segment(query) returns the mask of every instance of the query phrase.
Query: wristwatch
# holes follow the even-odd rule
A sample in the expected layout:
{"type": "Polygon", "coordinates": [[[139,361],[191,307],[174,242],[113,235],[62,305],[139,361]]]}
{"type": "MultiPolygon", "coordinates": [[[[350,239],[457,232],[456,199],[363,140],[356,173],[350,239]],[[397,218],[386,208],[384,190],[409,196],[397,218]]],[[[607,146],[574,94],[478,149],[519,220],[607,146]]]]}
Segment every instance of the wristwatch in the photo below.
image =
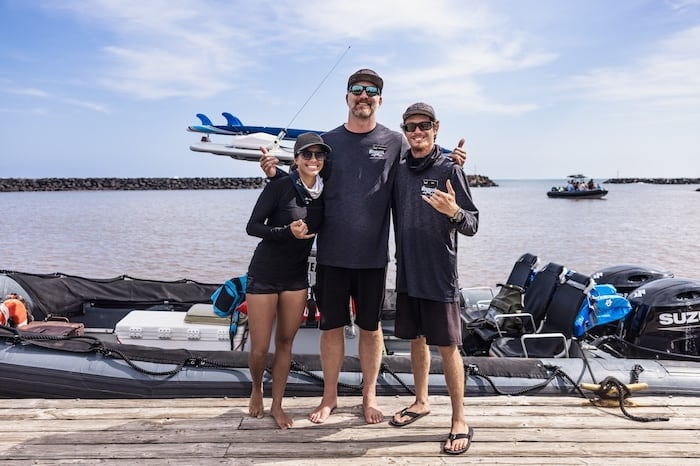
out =
{"type": "Polygon", "coordinates": [[[455,223],[456,224],[460,223],[464,220],[465,216],[465,211],[464,213],[463,209],[459,208],[455,214],[449,219],[451,223],[455,223]]]}

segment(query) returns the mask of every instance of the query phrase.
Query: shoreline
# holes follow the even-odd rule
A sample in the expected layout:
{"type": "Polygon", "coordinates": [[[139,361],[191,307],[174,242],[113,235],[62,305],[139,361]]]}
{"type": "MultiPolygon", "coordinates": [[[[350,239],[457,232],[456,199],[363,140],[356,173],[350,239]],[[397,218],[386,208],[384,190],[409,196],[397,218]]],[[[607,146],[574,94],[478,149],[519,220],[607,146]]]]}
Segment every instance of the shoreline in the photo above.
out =
{"type": "MultiPolygon", "coordinates": [[[[235,189],[259,189],[265,186],[266,179],[262,177],[230,178],[210,178],[201,177],[197,178],[0,178],[0,192],[68,191],[96,191],[119,190],[202,190],[235,189]]],[[[498,185],[487,177],[482,175],[467,175],[471,187],[493,187],[498,185]]]]}
{"type": "Polygon", "coordinates": [[[700,184],[700,178],[610,178],[602,183],[619,184],[631,184],[635,183],[658,184],[670,184],[674,185],[683,184],[700,184]]]}

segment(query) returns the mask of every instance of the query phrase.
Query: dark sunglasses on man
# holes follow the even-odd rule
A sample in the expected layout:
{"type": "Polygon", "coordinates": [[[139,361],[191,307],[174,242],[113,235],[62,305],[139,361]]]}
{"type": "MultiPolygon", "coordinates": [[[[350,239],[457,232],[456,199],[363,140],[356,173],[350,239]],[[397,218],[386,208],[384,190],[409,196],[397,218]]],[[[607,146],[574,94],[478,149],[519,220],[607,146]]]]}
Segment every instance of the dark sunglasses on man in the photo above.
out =
{"type": "Polygon", "coordinates": [[[352,95],[360,96],[364,90],[368,97],[373,97],[381,94],[381,92],[377,86],[371,85],[366,86],[355,84],[348,87],[348,92],[354,94],[352,95]]]}
{"type": "Polygon", "coordinates": [[[401,124],[401,128],[405,131],[411,133],[409,132],[414,132],[417,128],[423,131],[431,130],[434,126],[434,121],[424,121],[418,123],[408,122],[410,123],[401,124]]]}

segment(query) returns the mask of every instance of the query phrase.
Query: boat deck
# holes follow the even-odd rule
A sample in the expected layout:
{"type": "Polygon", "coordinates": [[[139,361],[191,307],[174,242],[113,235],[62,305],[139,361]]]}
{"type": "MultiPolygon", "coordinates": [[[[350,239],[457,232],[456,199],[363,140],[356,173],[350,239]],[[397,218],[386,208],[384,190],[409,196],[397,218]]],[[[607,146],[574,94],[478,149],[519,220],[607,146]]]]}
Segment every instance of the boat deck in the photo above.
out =
{"type": "MultiPolygon", "coordinates": [[[[700,464],[700,397],[654,397],[637,395],[631,399],[637,405],[626,409],[635,416],[671,418],[666,422],[636,422],[625,417],[618,406],[607,408],[596,407],[580,397],[506,396],[467,397],[465,403],[468,419],[475,432],[472,447],[464,456],[441,455],[440,446],[450,426],[449,398],[442,396],[431,397],[432,414],[407,427],[397,428],[388,424],[366,425],[361,415],[361,397],[341,397],[339,408],[325,424],[313,425],[306,418],[307,412],[319,402],[319,397],[285,399],[285,409],[296,418],[294,428],[284,431],[275,428],[272,418],[254,419],[247,416],[247,398],[136,400],[65,400],[31,399],[4,400],[0,409],[3,431],[0,447],[0,460],[3,465],[47,464],[186,465],[242,464],[362,465],[369,464],[635,464],[700,464]]],[[[381,407],[387,414],[411,404],[412,396],[380,398],[381,407]]]]}

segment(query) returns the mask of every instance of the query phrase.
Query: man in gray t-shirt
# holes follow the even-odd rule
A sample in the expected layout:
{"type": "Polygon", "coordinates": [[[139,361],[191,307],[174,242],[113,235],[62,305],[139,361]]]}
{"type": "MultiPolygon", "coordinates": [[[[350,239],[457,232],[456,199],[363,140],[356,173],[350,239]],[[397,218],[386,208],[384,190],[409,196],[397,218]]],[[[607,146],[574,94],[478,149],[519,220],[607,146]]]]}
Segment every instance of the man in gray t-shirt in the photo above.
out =
{"type": "MultiPolygon", "coordinates": [[[[337,385],[344,357],[344,326],[351,324],[350,302],[354,303],[354,322],[360,329],[359,350],[363,381],[363,409],[366,422],[372,424],[381,422],[384,417],[376,402],[376,388],[383,348],[383,335],[379,325],[383,304],[388,256],[388,244],[392,190],[399,159],[408,146],[402,134],[377,123],[376,112],[382,104],[383,79],[373,70],[361,69],[349,76],[345,97],[348,108],[348,122],[322,135],[324,142],[332,147],[332,153],[323,170],[325,207],[323,224],[317,235],[317,301],[321,317],[321,356],[324,379],[324,392],[320,405],[308,416],[313,423],[323,423],[337,406],[338,398],[337,385]]],[[[261,166],[268,176],[280,176],[275,165],[280,161],[271,156],[261,158],[261,166]]],[[[455,149],[452,157],[463,163],[467,155],[460,149],[455,149]]]]}

